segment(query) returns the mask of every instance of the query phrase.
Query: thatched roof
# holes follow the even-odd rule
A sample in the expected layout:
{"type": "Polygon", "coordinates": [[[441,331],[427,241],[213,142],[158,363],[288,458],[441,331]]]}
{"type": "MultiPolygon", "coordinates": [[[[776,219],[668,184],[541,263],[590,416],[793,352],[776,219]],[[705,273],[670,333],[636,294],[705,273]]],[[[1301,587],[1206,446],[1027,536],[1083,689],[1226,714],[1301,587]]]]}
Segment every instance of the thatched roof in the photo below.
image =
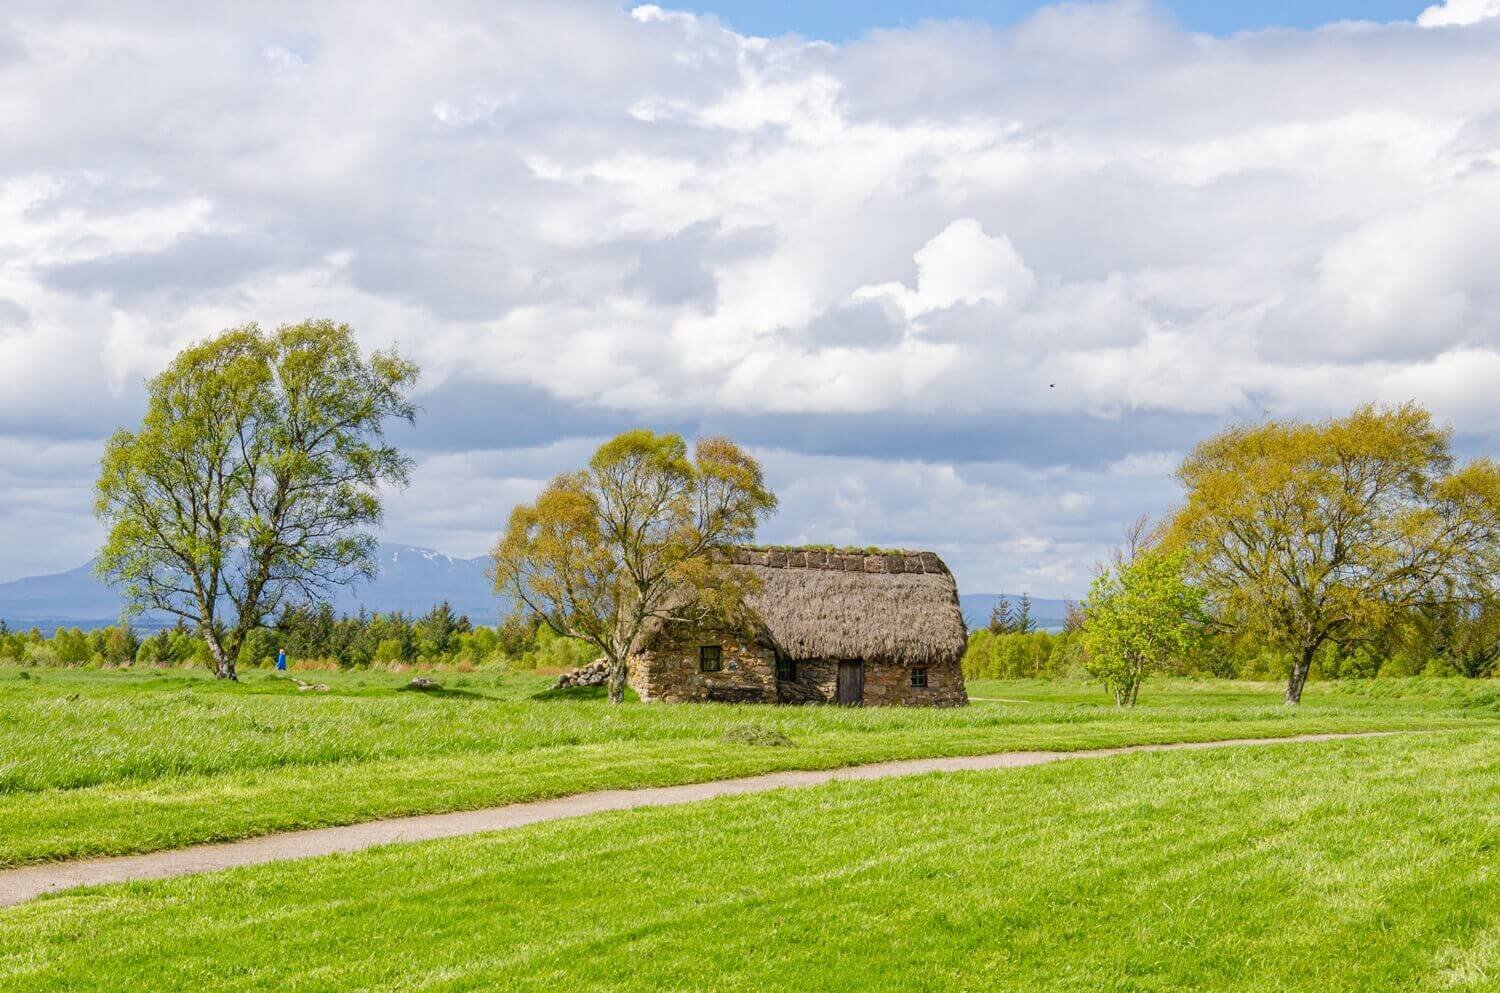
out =
{"type": "Polygon", "coordinates": [[[841,551],[812,548],[748,549],[736,549],[733,562],[758,576],[761,589],[749,599],[766,636],[778,651],[792,659],[835,658],[907,664],[941,664],[957,662],[965,650],[966,634],[955,581],[940,557],[930,552],[883,552],[841,551]]]}

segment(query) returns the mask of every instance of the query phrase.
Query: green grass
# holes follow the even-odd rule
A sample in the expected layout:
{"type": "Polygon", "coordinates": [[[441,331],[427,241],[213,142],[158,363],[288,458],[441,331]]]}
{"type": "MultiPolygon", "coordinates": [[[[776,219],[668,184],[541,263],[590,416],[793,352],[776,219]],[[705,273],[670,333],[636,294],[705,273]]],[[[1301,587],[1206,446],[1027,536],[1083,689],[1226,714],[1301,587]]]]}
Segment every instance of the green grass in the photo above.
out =
{"type": "Polygon", "coordinates": [[[1027,749],[1073,749],[1121,744],[1500,723],[1500,685],[1458,681],[1412,681],[1401,695],[1312,686],[1301,709],[1283,708],[1272,685],[1177,682],[1148,686],[1136,711],[1118,713],[1098,688],[1081,684],[975,683],[973,695],[1018,701],[950,710],[628,705],[613,708],[595,694],[552,694],[545,676],[446,673],[441,693],[400,692],[409,675],[308,673],[303,678],[330,684],[329,693],[304,692],[266,672],[249,673],[241,685],[219,683],[197,672],[105,672],[0,668],[0,866],[84,856],[127,853],[389,816],[472,808],[598,789],[682,783],[793,768],[822,768],[889,759],[1027,749]],[[765,730],[749,738],[787,740],[792,747],[767,748],[748,740],[744,724],[765,730]]]}
{"type": "Polygon", "coordinates": [[[80,891],[0,911],[0,988],[16,993],[51,990],[746,990],[1351,991],[1500,989],[1500,739],[1495,731],[1117,757],[1018,770],[847,783],[545,824],[508,832],[181,879],[80,891]]]}

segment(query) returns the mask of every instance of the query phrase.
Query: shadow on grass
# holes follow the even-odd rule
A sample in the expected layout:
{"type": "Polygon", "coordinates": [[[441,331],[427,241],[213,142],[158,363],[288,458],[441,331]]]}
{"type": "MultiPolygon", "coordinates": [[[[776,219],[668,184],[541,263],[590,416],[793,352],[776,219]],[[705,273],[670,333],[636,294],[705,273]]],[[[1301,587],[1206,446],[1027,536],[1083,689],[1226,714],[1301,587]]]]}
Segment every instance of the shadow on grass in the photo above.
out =
{"type": "Polygon", "coordinates": [[[480,700],[489,699],[486,695],[472,690],[449,688],[438,685],[424,686],[406,684],[395,688],[395,692],[402,693],[409,693],[425,697],[480,700]]]}
{"type": "MultiPolygon", "coordinates": [[[[581,701],[594,700],[607,701],[608,697],[607,686],[592,686],[556,688],[544,690],[531,695],[530,699],[540,701],[581,701]]],[[[627,686],[624,698],[626,702],[639,702],[639,695],[627,686]]]]}

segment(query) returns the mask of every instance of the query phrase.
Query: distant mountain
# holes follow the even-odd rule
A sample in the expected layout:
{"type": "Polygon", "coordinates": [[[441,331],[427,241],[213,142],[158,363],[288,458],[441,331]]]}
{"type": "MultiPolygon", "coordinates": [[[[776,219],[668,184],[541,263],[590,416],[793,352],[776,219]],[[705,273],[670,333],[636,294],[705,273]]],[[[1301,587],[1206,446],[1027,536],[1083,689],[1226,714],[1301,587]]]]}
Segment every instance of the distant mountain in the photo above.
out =
{"type": "MultiPolygon", "coordinates": [[[[1020,598],[1019,594],[960,594],[960,603],[966,626],[971,631],[987,626],[993,609],[1002,595],[1010,599],[1013,609],[1018,605],[1020,598]]],[[[1031,616],[1038,628],[1051,631],[1061,630],[1065,621],[1069,600],[1057,599],[1031,598],[1031,616]]]]}
{"type": "MultiPolygon", "coordinates": [[[[493,624],[500,618],[503,605],[493,592],[485,573],[486,558],[458,559],[428,549],[396,544],[381,544],[377,554],[377,580],[341,590],[334,602],[336,612],[354,614],[362,608],[368,611],[422,613],[445,598],[459,614],[467,614],[475,624],[493,624]]],[[[40,627],[47,632],[58,626],[97,627],[116,623],[121,609],[120,597],[93,576],[91,563],[66,572],[0,583],[0,617],[14,628],[40,627]]],[[[143,627],[167,626],[171,619],[157,615],[142,617],[138,623],[143,627]]]]}
{"type": "Polygon", "coordinates": [[[27,578],[0,584],[0,617],[13,628],[42,627],[46,632],[58,626],[96,627],[115,623],[120,613],[120,598],[92,576],[92,562],[66,572],[27,578]]]}
{"type": "MultiPolygon", "coordinates": [[[[467,614],[475,624],[495,624],[509,606],[494,594],[486,574],[487,558],[457,559],[429,549],[398,544],[382,544],[377,551],[377,580],[342,590],[333,603],[337,613],[353,615],[362,608],[368,611],[422,613],[445,598],[459,614],[467,614]]],[[[93,577],[90,563],[65,572],[0,583],[0,617],[14,628],[41,627],[45,632],[59,626],[98,627],[117,623],[122,601],[106,586],[93,577]]],[[[970,631],[985,626],[1000,594],[961,594],[961,610],[970,631]]],[[[1032,617],[1040,629],[1061,630],[1068,600],[1032,598],[1032,617]]],[[[140,618],[141,627],[169,626],[171,619],[159,615],[140,618]]],[[[1020,595],[1008,594],[1014,606],[1020,595]]]]}
{"type": "Polygon", "coordinates": [[[377,555],[378,576],[374,582],[343,589],[333,604],[338,613],[356,613],[363,607],[366,611],[424,613],[440,601],[447,600],[457,613],[467,615],[474,624],[493,625],[499,620],[504,605],[494,592],[492,584],[486,573],[489,557],[466,559],[451,557],[429,549],[395,544],[382,544],[377,555]]]}

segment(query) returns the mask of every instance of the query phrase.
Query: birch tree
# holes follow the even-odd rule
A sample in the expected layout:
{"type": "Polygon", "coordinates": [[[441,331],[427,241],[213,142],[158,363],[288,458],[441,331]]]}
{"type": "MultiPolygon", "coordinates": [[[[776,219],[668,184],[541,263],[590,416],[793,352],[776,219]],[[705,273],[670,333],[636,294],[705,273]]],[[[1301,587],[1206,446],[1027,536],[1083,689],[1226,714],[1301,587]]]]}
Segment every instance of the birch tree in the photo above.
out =
{"type": "Polygon", "coordinates": [[[376,352],[364,359],[348,326],[321,319],[284,327],[268,335],[252,323],[191,346],[149,383],[146,415],[138,431],[119,430],[107,443],[96,488],[96,514],[109,530],[95,567],[100,576],[124,594],[128,612],[160,610],[196,627],[208,646],[217,676],[235,680],[238,651],[246,636],[288,603],[317,600],[341,585],[373,576],[375,539],[366,529],[381,520],[380,487],[406,483],[411,462],[385,439],[384,425],[391,418],[412,421],[416,411],[407,398],[418,369],[392,352],[376,352]]]}

